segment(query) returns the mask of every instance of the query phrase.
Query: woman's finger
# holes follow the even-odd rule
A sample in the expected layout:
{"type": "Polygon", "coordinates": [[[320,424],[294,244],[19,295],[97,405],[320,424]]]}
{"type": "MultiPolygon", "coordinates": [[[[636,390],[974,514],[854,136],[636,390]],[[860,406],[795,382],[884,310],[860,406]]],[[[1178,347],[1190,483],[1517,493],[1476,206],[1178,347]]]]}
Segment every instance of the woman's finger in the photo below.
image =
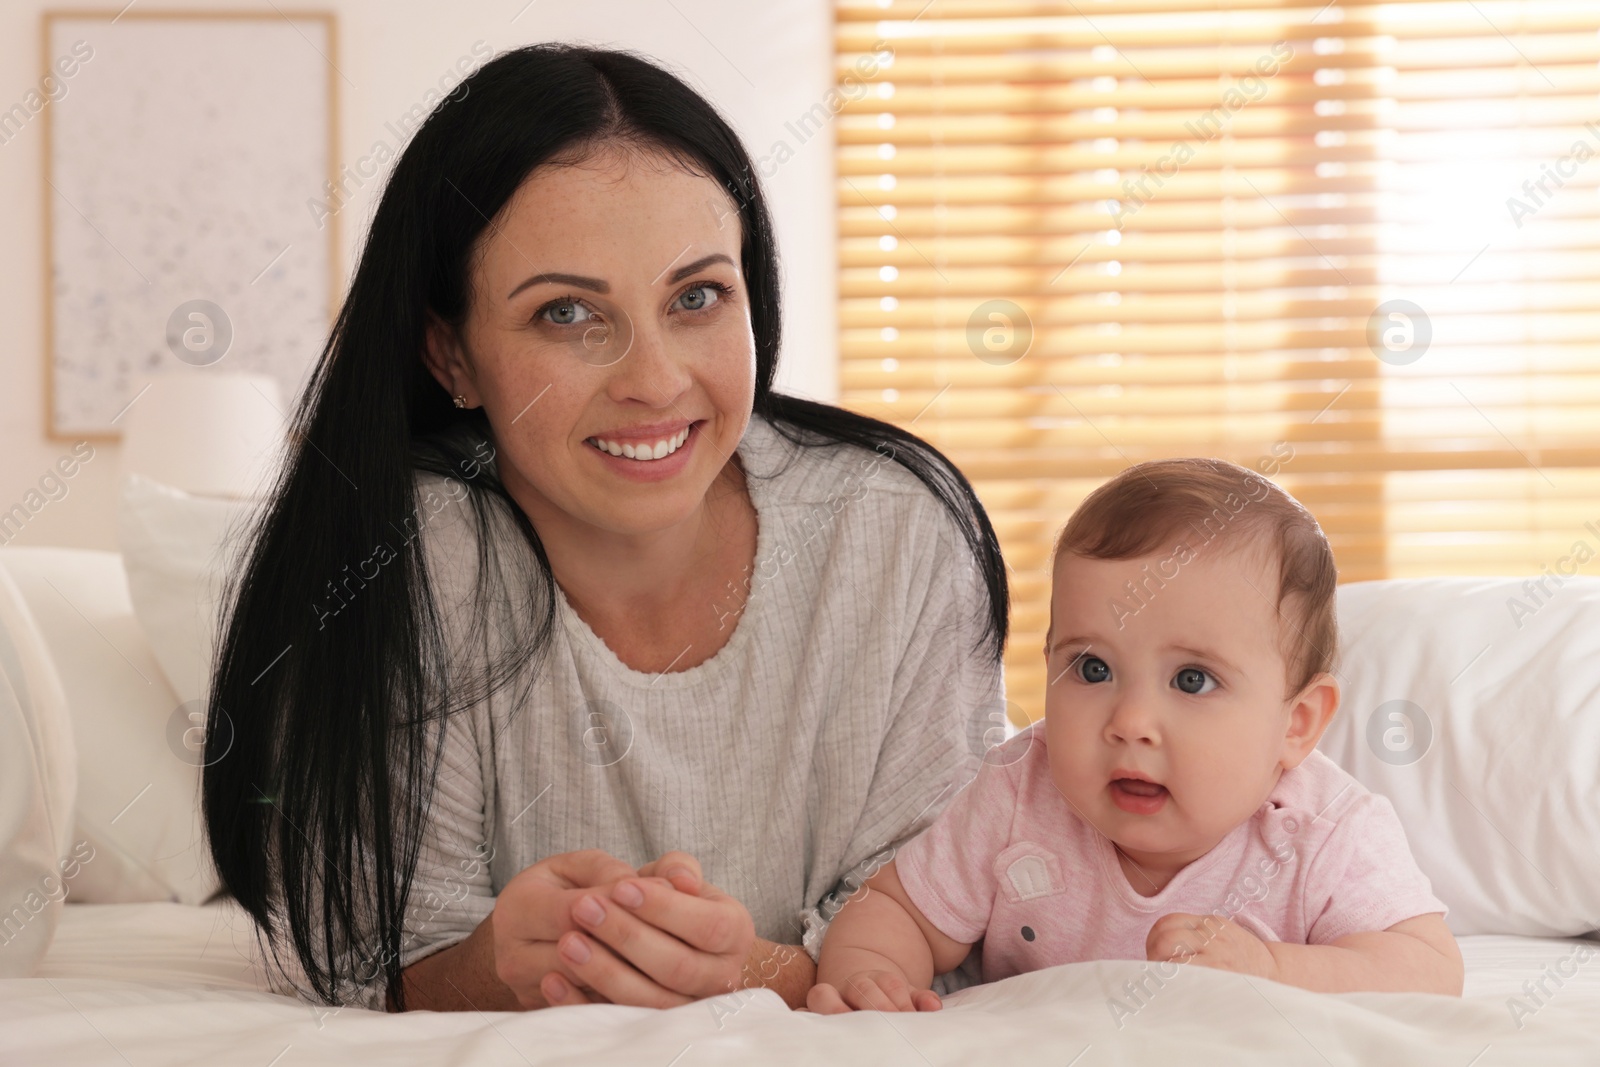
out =
{"type": "MultiPolygon", "coordinates": [[[[575,901],[595,886],[608,886],[619,877],[633,877],[634,868],[597,849],[553,855],[519,872],[502,889],[495,901],[492,926],[493,967],[498,978],[510,989],[524,1008],[540,1008],[549,1002],[545,984],[548,973],[562,966],[556,944],[561,935],[578,930],[570,912],[575,901]]],[[[581,989],[588,983],[570,970],[563,977],[568,987],[580,990],[559,1003],[586,1003],[598,999],[581,989]]]]}
{"type": "Polygon", "coordinates": [[[516,995],[522,1008],[529,1010],[538,1009],[554,1003],[605,1002],[605,998],[584,988],[582,980],[568,968],[566,962],[560,955],[555,941],[537,941],[517,944],[502,956],[498,947],[495,963],[496,974],[516,995]],[[559,1002],[551,1000],[545,986],[545,978],[553,974],[561,978],[567,986],[577,989],[579,997],[567,997],[559,1002]]]}
{"type": "Polygon", "coordinates": [[[552,970],[546,974],[539,984],[540,991],[546,1002],[546,1006],[572,1006],[580,1004],[595,1003],[582,990],[575,986],[557,971],[552,970]]]}
{"type": "Polygon", "coordinates": [[[619,958],[605,944],[575,931],[564,936],[557,942],[562,961],[584,986],[614,1003],[645,1007],[666,1008],[690,1003],[694,998],[666,989],[619,958]]]}
{"type": "Polygon", "coordinates": [[[609,899],[655,927],[700,951],[722,956],[738,954],[741,966],[753,940],[753,924],[743,906],[710,883],[704,883],[697,895],[681,892],[656,879],[630,878],[621,881],[611,888],[609,899]]]}
{"type": "Polygon", "coordinates": [[[638,873],[633,867],[597,848],[553,855],[534,864],[528,871],[540,871],[544,878],[563,889],[586,888],[612,883],[622,878],[634,876],[638,873]]]}
{"type": "MultiPolygon", "coordinates": [[[[715,995],[730,991],[737,980],[737,972],[743,961],[699,949],[664,931],[618,903],[617,898],[634,899],[624,887],[626,882],[613,887],[610,899],[595,892],[588,894],[573,907],[573,917],[580,926],[662,987],[691,996],[715,995]]],[[[662,892],[683,896],[656,879],[646,879],[662,892]]]]}
{"type": "Polygon", "coordinates": [[[597,849],[552,856],[521,871],[502,888],[496,907],[496,941],[520,942],[554,941],[564,933],[577,928],[571,920],[571,908],[589,889],[612,884],[619,879],[636,876],[633,868],[597,849]]]}
{"type": "Polygon", "coordinates": [[[703,873],[698,860],[689,853],[673,850],[639,868],[638,875],[645,877],[658,876],[666,879],[676,888],[683,892],[697,894],[704,880],[703,873]]]}

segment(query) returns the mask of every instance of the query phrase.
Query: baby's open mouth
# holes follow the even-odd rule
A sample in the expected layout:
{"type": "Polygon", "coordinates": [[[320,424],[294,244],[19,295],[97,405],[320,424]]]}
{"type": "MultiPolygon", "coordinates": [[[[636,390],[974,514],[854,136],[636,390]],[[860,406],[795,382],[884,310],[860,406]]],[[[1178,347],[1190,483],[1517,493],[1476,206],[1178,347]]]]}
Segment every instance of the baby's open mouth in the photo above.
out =
{"type": "Polygon", "coordinates": [[[1113,801],[1119,808],[1134,814],[1154,814],[1164,806],[1169,794],[1165,786],[1142,779],[1120,777],[1110,781],[1109,788],[1113,801]]]}

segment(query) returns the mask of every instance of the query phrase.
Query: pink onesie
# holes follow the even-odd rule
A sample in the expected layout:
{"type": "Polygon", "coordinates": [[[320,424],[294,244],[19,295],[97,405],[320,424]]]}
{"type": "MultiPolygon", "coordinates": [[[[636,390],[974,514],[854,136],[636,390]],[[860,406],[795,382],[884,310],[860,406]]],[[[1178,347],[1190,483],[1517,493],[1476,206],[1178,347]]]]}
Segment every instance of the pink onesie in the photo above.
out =
{"type": "Polygon", "coordinates": [[[1058,792],[1051,777],[1042,721],[991,751],[978,775],[924,833],[901,847],[895,857],[898,875],[913,903],[935,927],[956,941],[970,944],[982,939],[982,981],[987,982],[1059,964],[1098,959],[1146,959],[1146,935],[1159,916],[1174,912],[1222,915],[1265,940],[1325,945],[1354,932],[1377,931],[1421,914],[1446,912],[1410,853],[1402,828],[1388,800],[1365,789],[1317,750],[1297,768],[1286,772],[1254,815],[1226,835],[1212,850],[1183,869],[1154,897],[1136,893],[1123,873],[1110,841],[1085,822],[1058,792]]]}

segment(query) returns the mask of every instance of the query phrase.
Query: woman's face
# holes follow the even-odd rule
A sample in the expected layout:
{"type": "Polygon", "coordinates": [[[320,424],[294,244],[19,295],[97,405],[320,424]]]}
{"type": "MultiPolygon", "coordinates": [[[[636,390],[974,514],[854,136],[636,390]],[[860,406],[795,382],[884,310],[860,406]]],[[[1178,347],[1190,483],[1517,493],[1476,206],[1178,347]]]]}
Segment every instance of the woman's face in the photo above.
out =
{"type": "Polygon", "coordinates": [[[436,324],[430,334],[430,363],[447,388],[484,407],[494,434],[501,477],[534,522],[560,514],[596,529],[625,534],[663,530],[693,516],[744,436],[753,404],[755,358],[748,299],[740,266],[741,227],[735,205],[718,184],[657,155],[603,151],[575,165],[542,166],[532,173],[481,239],[473,267],[470,315],[458,335],[436,324]]]}

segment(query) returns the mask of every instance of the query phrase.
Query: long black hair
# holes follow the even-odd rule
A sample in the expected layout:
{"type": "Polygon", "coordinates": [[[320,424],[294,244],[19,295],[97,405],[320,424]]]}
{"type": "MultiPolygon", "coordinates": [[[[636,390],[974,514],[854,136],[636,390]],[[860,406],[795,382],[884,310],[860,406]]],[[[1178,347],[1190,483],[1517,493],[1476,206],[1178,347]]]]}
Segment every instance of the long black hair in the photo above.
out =
{"type": "Polygon", "coordinates": [[[969,546],[989,592],[981,654],[999,660],[1007,633],[1008,589],[996,536],[967,479],[934,448],[891,424],[771,390],[780,342],[780,281],[771,220],[750,157],[718,111],[676,76],[631,53],[545,43],[503,54],[479,69],[433,111],[397,160],[374,215],[349,292],[291,420],[291,450],[247,548],[246,565],[229,582],[210,691],[203,810],[210,850],[223,884],[251,916],[275,961],[283,944],[293,949],[311,996],[333,1004],[381,975],[400,1008],[405,1006],[400,964],[404,919],[447,719],[534,663],[549,643],[554,613],[553,577],[538,536],[485,460],[491,430],[481,409],[459,410],[423,364],[427,314],[459,328],[469,311],[471,255],[482,234],[535,167],[609,144],[656,151],[719,183],[737,206],[756,357],[754,412],[807,448],[854,444],[893,456],[944,504],[969,546]],[[416,483],[419,471],[448,476],[465,487],[478,527],[479,592],[487,576],[485,522],[507,515],[527,542],[526,627],[506,656],[467,678],[448,653],[414,518],[426,515],[416,483]]]}

